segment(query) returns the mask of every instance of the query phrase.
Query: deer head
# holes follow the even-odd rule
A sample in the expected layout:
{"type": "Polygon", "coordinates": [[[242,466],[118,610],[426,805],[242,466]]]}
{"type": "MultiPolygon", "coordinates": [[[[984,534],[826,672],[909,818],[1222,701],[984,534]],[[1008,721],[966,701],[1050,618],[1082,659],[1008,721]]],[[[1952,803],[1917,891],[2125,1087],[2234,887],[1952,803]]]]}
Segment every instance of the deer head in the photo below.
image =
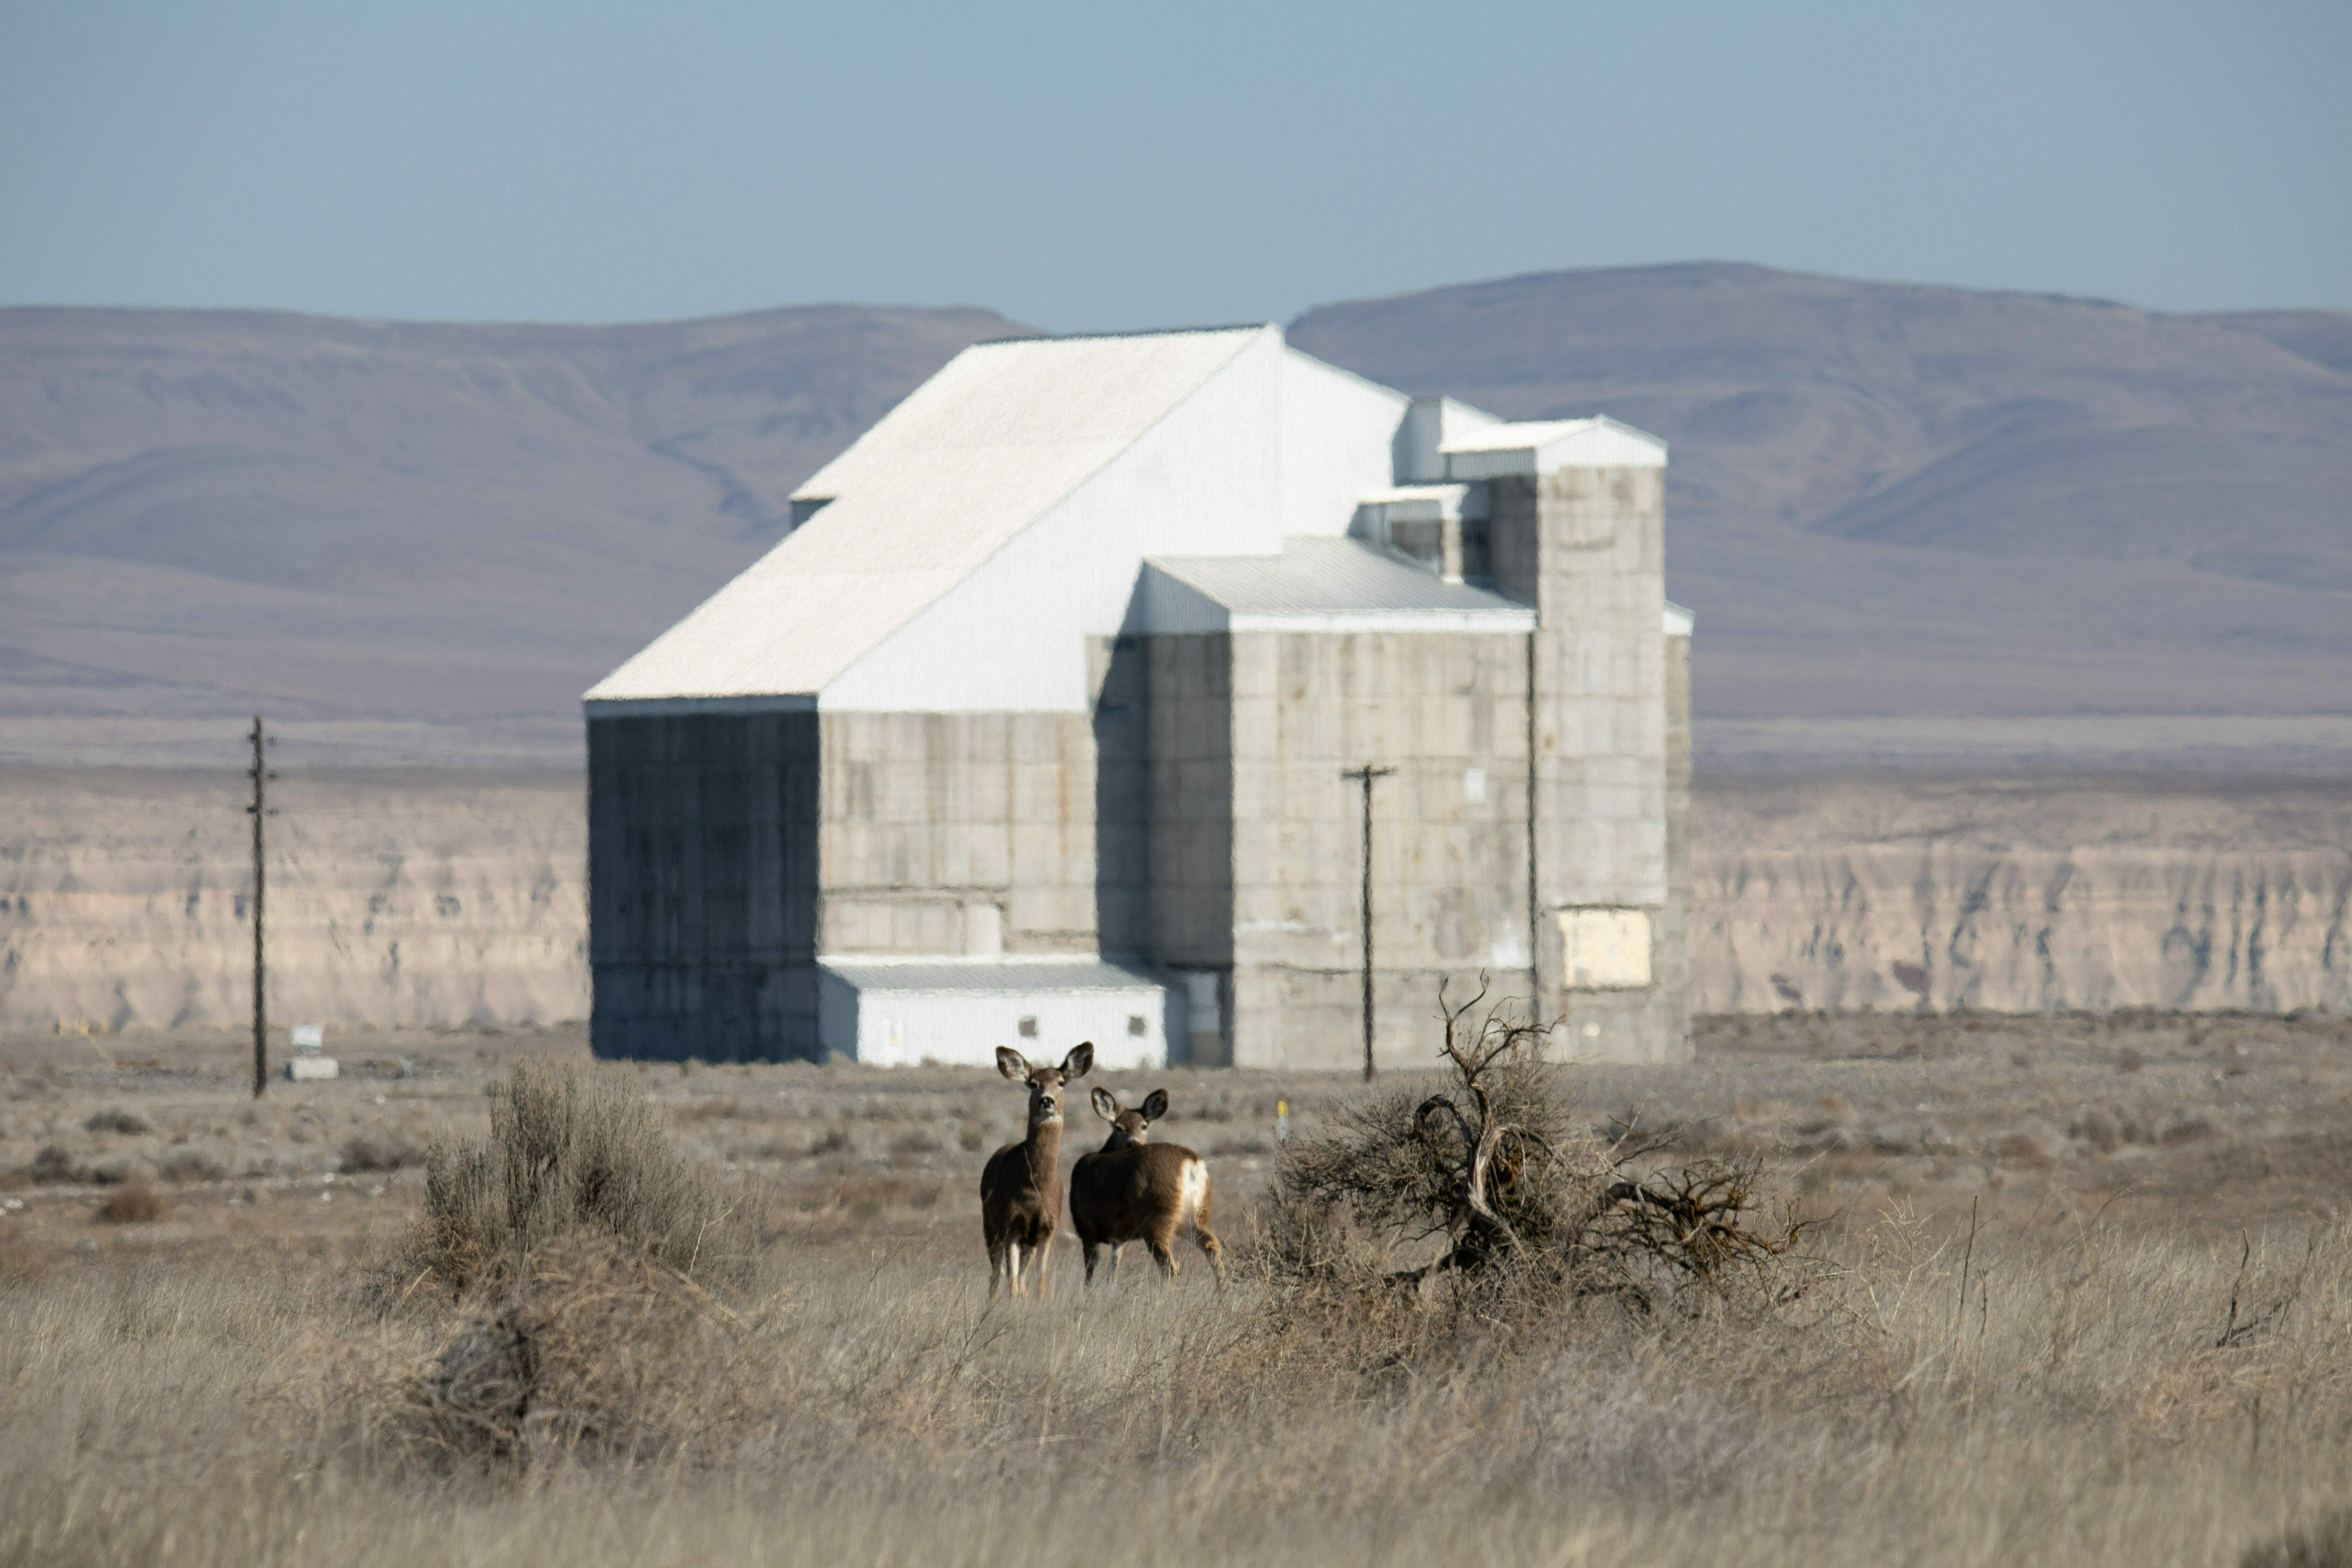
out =
{"type": "Polygon", "coordinates": [[[1092,1091],[1091,1103],[1097,1115],[1111,1124],[1111,1131],[1103,1147],[1105,1152],[1147,1142],[1150,1125],[1166,1115],[1170,1101],[1165,1089],[1152,1090],[1137,1108],[1122,1109],[1114,1091],[1099,1086],[1092,1091]]]}
{"type": "Polygon", "coordinates": [[[1010,1081],[1025,1084],[1030,1095],[1028,1124],[1033,1134],[1047,1127],[1059,1127],[1063,1121],[1063,1086],[1086,1075],[1093,1065],[1094,1047],[1090,1042],[1083,1042],[1070,1051],[1059,1067],[1032,1067],[1021,1053],[1008,1047],[998,1047],[995,1054],[1000,1072],[1010,1081]]]}

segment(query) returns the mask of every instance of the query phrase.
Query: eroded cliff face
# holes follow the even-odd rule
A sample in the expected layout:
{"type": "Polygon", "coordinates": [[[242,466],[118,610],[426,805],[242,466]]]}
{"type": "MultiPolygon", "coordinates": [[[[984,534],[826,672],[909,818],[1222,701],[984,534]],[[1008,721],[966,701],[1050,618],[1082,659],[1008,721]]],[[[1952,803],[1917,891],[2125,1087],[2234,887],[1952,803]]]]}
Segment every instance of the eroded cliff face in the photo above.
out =
{"type": "MultiPolygon", "coordinates": [[[[2200,775],[1954,781],[1900,775],[1701,781],[1694,826],[1693,1009],[1703,1013],[1817,1008],[2042,1010],[2352,1008],[2352,782],[2200,775]]],[[[583,785],[577,774],[383,770],[289,776],[275,786],[268,912],[272,1020],[376,1026],[542,1024],[585,1016],[587,998],[583,785]]],[[[233,1027],[250,1016],[249,822],[237,773],[0,769],[0,1029],[233,1027]]]]}
{"type": "Polygon", "coordinates": [[[1944,782],[1905,776],[1721,781],[1701,790],[1695,819],[1694,1010],[1713,1012],[1916,1006],[2024,1012],[2146,1006],[2183,1010],[2352,1008],[2352,783],[2185,774],[2169,777],[2070,777],[1944,782]]]}
{"type": "MultiPolygon", "coordinates": [[[[267,915],[272,1021],[389,1025],[533,1024],[583,1017],[587,1007],[583,785],[579,776],[384,770],[283,778],[272,786],[267,915]]],[[[251,1016],[250,818],[241,809],[248,784],[240,774],[117,770],[0,770],[0,1028],[232,1026],[251,1016]]]]}

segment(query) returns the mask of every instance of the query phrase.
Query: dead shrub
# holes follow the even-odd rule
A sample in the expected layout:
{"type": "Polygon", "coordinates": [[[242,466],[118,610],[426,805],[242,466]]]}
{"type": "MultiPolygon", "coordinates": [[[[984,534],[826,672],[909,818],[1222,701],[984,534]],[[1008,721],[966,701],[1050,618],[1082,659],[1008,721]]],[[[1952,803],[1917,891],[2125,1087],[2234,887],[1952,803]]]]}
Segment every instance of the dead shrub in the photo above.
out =
{"type": "Polygon", "coordinates": [[[2079,1134],[2102,1154],[2113,1154],[2126,1139],[2123,1125],[2105,1109],[2093,1109],[2083,1117],[2078,1127],[2079,1134]]]}
{"type": "Polygon", "coordinates": [[[340,1173],[357,1174],[394,1172],[425,1163],[430,1151],[413,1141],[405,1132],[397,1130],[369,1134],[356,1134],[346,1140],[341,1152],[340,1173]]]}
{"type": "Polygon", "coordinates": [[[2352,1510],[2335,1510],[2305,1528],[2291,1530],[2272,1540],[2249,1547],[2239,1558],[2240,1568],[2352,1568],[2352,1510]]]}
{"type": "Polygon", "coordinates": [[[491,1092],[490,1132],[486,1142],[436,1144],[427,1152],[425,1209],[407,1247],[407,1273],[435,1277],[458,1289],[520,1269],[533,1254],[582,1230],[604,1237],[682,1276],[707,1284],[738,1284],[749,1279],[752,1248],[738,1207],[672,1146],[658,1108],[639,1092],[633,1078],[609,1069],[586,1074],[542,1061],[525,1061],[491,1092]]]}
{"type": "Polygon", "coordinates": [[[95,1133],[111,1133],[131,1136],[143,1136],[153,1131],[152,1124],[134,1111],[109,1106],[94,1113],[84,1123],[86,1131],[95,1133]]]}
{"type": "Polygon", "coordinates": [[[1549,1312],[1576,1299],[1604,1294],[1646,1310],[1699,1287],[1718,1298],[1742,1285],[1760,1286],[1767,1300],[1790,1289],[1786,1266],[1803,1228],[1790,1207],[1761,1226],[1760,1161],[1708,1159],[1642,1176],[1633,1168],[1665,1145],[1628,1136],[1606,1144],[1581,1122],[1568,1068],[1542,1058],[1547,1034],[1494,1009],[1472,1022],[1485,992],[1459,1007],[1446,1006],[1441,986],[1446,1084],[1435,1094],[1407,1087],[1374,1092],[1331,1110],[1320,1133],[1286,1145],[1258,1247],[1262,1266],[1278,1281],[1319,1287],[1360,1300],[1376,1284],[1423,1292],[1435,1280],[1450,1288],[1444,1298],[1489,1324],[1549,1312]],[[1401,1268],[1398,1261],[1435,1247],[1435,1258],[1401,1268]]]}
{"type": "Polygon", "coordinates": [[[164,1217],[167,1207],[163,1198],[142,1181],[132,1181],[110,1196],[95,1210],[98,1221],[110,1224],[153,1223],[164,1217]]]}
{"type": "Polygon", "coordinates": [[[943,1146],[929,1130],[918,1129],[898,1136],[890,1144],[890,1152],[894,1157],[901,1159],[919,1159],[929,1154],[940,1152],[943,1146]]]}
{"type": "Polygon", "coordinates": [[[534,1470],[554,1465],[711,1464],[724,1460],[753,1431],[759,1380],[746,1363],[755,1352],[751,1324],[687,1275],[609,1234],[579,1229],[528,1256],[471,1310],[457,1313],[424,1364],[376,1384],[372,1391],[376,1429],[394,1455],[440,1469],[534,1470]]]}
{"type": "Polygon", "coordinates": [[[197,1148],[180,1148],[166,1152],[156,1161],[158,1173],[164,1179],[176,1184],[187,1184],[221,1180],[226,1175],[226,1165],[219,1156],[208,1150],[197,1148]]]}
{"type": "Polygon", "coordinates": [[[38,1184],[88,1184],[93,1176],[89,1165],[61,1145],[51,1143],[41,1148],[26,1169],[26,1173],[32,1183],[38,1184]]]}
{"type": "Polygon", "coordinates": [[[2006,1136],[1999,1141],[1993,1152],[1998,1158],[2008,1163],[2035,1168],[2046,1167],[2054,1163],[2039,1138],[2030,1132],[2019,1132],[2006,1136]]]}

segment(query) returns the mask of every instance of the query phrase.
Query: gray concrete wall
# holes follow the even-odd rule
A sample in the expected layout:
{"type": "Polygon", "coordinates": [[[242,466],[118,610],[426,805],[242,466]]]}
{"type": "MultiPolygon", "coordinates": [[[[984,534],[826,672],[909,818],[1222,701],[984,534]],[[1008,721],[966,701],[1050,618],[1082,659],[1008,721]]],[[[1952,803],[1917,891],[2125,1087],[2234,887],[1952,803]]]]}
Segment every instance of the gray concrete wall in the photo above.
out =
{"type": "Polygon", "coordinates": [[[592,1044],[600,1056],[705,1060],[778,1059],[813,1054],[816,1039],[815,947],[818,739],[814,712],[593,719],[588,722],[592,1044]]]}
{"type": "Polygon", "coordinates": [[[1488,543],[1497,582],[1538,609],[1535,679],[1538,994],[1563,1025],[1563,1047],[1579,1055],[1626,1060],[1679,1059],[1687,1054],[1687,843],[1678,843],[1685,867],[1677,890],[1668,821],[1678,813],[1686,836],[1687,785],[1670,802],[1671,688],[1682,695],[1679,723],[1687,726],[1687,644],[1679,674],[1669,674],[1669,642],[1660,632],[1664,609],[1663,469],[1569,468],[1551,475],[1493,480],[1488,543]],[[1579,909],[1639,910],[1650,922],[1651,984],[1620,988],[1574,988],[1564,968],[1559,916],[1579,909]]]}
{"type": "Polygon", "coordinates": [[[1243,633],[1231,637],[1234,910],[1232,1044],[1236,1065],[1348,1068],[1361,1066],[1361,786],[1342,773],[1368,763],[1398,770],[1373,786],[1376,1062],[1424,1066],[1437,1048],[1437,989],[1442,979],[1457,1000],[1476,991],[1480,969],[1492,974],[1495,996],[1528,995],[1525,637],[1517,635],[1243,633]]]}
{"type": "Polygon", "coordinates": [[[1665,637],[1666,701],[1666,900],[1659,919],[1654,963],[1658,983],[1653,1000],[1652,1036],[1661,1060],[1684,1060],[1691,1058],[1691,911],[1693,883],[1693,773],[1691,684],[1692,638],[1686,635],[1665,637]]]}
{"type": "Polygon", "coordinates": [[[959,954],[1096,952],[1096,741],[1088,715],[1026,712],[884,713],[825,711],[820,718],[823,761],[818,949],[824,953],[959,954]]]}

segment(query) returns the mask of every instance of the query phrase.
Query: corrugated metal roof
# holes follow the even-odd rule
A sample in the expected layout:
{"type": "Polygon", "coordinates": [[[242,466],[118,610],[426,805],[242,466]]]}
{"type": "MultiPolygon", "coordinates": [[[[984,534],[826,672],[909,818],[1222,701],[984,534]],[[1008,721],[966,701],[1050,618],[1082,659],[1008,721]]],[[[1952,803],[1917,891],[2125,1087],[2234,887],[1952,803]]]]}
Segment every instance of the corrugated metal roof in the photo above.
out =
{"type": "Polygon", "coordinates": [[[1534,609],[1493,591],[1444,581],[1426,571],[1351,539],[1296,536],[1286,540],[1283,553],[1272,556],[1165,556],[1150,558],[1148,567],[1223,613],[1223,626],[1177,624],[1191,606],[1171,604],[1168,626],[1143,626],[1141,630],[1450,630],[1526,631],[1534,626],[1534,609]]]}
{"type": "Polygon", "coordinates": [[[831,499],[806,524],[585,694],[589,702],[814,693],[950,588],[1146,432],[1264,333],[1275,329],[1265,327],[1118,337],[1013,341],[969,347],[798,490],[794,500],[831,499]]]}
{"type": "Polygon", "coordinates": [[[988,960],[946,958],[912,960],[838,958],[820,960],[821,966],[861,992],[958,992],[978,994],[1035,994],[1099,992],[1160,992],[1165,988],[1150,976],[1097,958],[988,960]]]}

